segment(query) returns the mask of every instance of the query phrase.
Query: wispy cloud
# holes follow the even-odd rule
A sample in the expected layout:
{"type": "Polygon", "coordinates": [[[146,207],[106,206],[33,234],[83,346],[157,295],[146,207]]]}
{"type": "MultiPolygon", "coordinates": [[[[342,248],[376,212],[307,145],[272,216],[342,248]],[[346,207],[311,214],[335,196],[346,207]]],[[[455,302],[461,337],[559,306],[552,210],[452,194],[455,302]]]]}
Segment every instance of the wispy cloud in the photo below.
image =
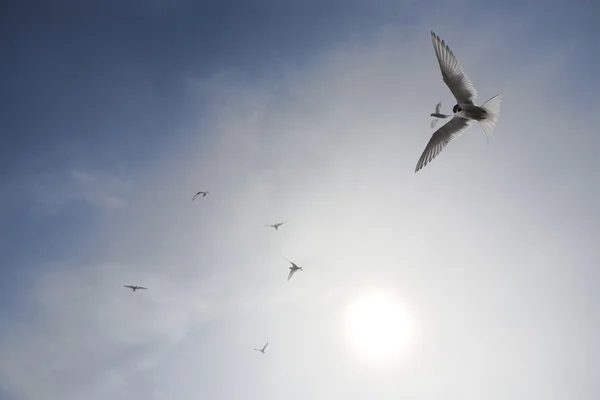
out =
{"type": "Polygon", "coordinates": [[[125,180],[120,174],[103,171],[79,169],[70,169],[65,171],[42,173],[34,177],[32,182],[28,183],[28,193],[37,206],[42,208],[44,212],[56,213],[67,210],[71,207],[80,204],[108,211],[122,210],[126,205],[125,197],[133,191],[133,186],[125,180]]]}
{"type": "Polygon", "coordinates": [[[0,374],[10,390],[26,398],[58,397],[68,399],[83,396],[92,399],[101,399],[103,394],[124,387],[128,379],[155,367],[168,352],[195,329],[195,324],[209,320],[225,311],[218,297],[207,295],[206,291],[214,289],[215,279],[208,279],[203,283],[191,285],[169,279],[169,267],[157,268],[143,268],[125,265],[105,264],[74,268],[53,266],[47,273],[41,274],[32,287],[27,303],[34,312],[26,319],[14,323],[0,334],[0,354],[4,355],[0,374]],[[138,283],[150,287],[147,292],[134,294],[121,285],[138,283]],[[24,347],[20,349],[11,348],[16,337],[24,347]],[[97,393],[89,393],[97,385],[103,386],[97,393]],[[108,381],[115,380],[112,385],[104,386],[108,381]]]}

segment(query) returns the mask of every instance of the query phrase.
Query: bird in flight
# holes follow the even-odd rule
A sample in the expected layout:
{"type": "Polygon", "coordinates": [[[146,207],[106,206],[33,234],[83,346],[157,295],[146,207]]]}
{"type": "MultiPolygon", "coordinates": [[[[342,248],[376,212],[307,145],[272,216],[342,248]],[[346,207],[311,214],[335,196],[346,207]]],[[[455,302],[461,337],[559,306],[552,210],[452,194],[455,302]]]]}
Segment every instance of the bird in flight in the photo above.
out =
{"type": "Polygon", "coordinates": [[[447,115],[440,112],[442,104],[440,101],[437,105],[434,113],[430,114],[433,117],[431,121],[431,126],[432,130],[434,128],[436,124],[438,119],[443,119],[447,118],[452,116],[451,115],[447,115]]]}
{"type": "Polygon", "coordinates": [[[137,290],[147,290],[147,288],[146,287],[131,285],[122,285],[126,288],[132,289],[133,293],[134,292],[137,290]]]}
{"type": "Polygon", "coordinates": [[[443,40],[432,31],[431,35],[434,49],[441,71],[443,80],[449,88],[458,103],[453,108],[454,115],[451,120],[436,130],[432,136],[416,165],[415,172],[420,170],[435,158],[450,141],[458,137],[475,121],[479,122],[489,142],[490,137],[497,121],[500,111],[500,104],[503,97],[502,93],[495,95],[480,106],[474,104],[477,97],[477,92],[469,78],[464,72],[458,60],[443,40]]]}
{"type": "Polygon", "coordinates": [[[278,230],[278,226],[279,227],[285,223],[289,221],[284,221],[282,222],[277,223],[270,225],[264,225],[264,227],[271,227],[275,229],[276,230],[278,230]]]}
{"type": "Polygon", "coordinates": [[[200,191],[198,192],[193,196],[192,201],[194,201],[197,196],[201,194],[202,194],[202,197],[204,197],[209,194],[209,191],[200,191]]]}
{"type": "Polygon", "coordinates": [[[262,353],[265,354],[265,350],[267,347],[269,343],[268,342],[262,347],[264,348],[260,349],[254,348],[254,350],[262,353]]]}
{"type": "Polygon", "coordinates": [[[292,264],[290,268],[289,266],[290,272],[287,279],[289,281],[291,278],[296,272],[296,271],[301,270],[303,271],[303,268],[296,265],[296,264],[284,257],[283,258],[292,264]]]}

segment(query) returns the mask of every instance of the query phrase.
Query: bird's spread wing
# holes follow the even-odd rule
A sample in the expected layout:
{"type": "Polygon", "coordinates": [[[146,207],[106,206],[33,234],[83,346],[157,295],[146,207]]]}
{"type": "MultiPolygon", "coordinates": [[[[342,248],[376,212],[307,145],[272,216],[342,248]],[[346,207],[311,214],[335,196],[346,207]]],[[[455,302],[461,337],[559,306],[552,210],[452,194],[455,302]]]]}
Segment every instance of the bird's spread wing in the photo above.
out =
{"type": "Polygon", "coordinates": [[[200,194],[202,193],[200,192],[197,193],[193,196],[192,201],[194,201],[196,197],[200,194]]]}
{"type": "Polygon", "coordinates": [[[123,285],[123,287],[133,289],[133,286],[129,285],[123,285]]]}
{"type": "Polygon", "coordinates": [[[296,265],[288,259],[282,256],[282,258],[283,258],[289,262],[292,266],[296,265]]]}
{"type": "Polygon", "coordinates": [[[435,158],[451,140],[461,135],[470,125],[471,121],[455,115],[450,121],[442,126],[436,131],[433,134],[421,156],[416,166],[415,172],[417,172],[435,158]]]}
{"type": "Polygon", "coordinates": [[[436,107],[436,113],[440,113],[441,108],[442,104],[442,102],[439,102],[436,107]]]}
{"type": "Polygon", "coordinates": [[[298,269],[291,269],[287,279],[289,281],[293,275],[294,275],[297,270],[298,269]]]}
{"type": "Polygon", "coordinates": [[[137,289],[147,290],[149,288],[143,287],[137,287],[137,289]]]}
{"type": "Polygon", "coordinates": [[[262,349],[262,352],[263,350],[264,352],[267,347],[269,343],[267,342],[262,349]]]}
{"type": "Polygon", "coordinates": [[[433,45],[441,70],[443,79],[456,99],[458,103],[471,104],[477,97],[477,92],[469,78],[463,71],[462,67],[453,53],[442,39],[441,39],[432,31],[431,33],[433,45]]]}

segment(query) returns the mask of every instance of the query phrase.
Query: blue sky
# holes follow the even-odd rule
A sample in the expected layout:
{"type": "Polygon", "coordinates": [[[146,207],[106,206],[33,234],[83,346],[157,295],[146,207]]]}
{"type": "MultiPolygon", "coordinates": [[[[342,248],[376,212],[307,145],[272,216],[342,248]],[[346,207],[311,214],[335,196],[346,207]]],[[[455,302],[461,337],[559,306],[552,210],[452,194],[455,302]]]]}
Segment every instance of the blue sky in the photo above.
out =
{"type": "Polygon", "coordinates": [[[589,1],[540,3],[456,1],[452,3],[404,1],[134,1],[97,1],[13,2],[0,18],[2,48],[0,124],[3,139],[0,182],[0,399],[14,399],[195,398],[384,398],[471,398],[598,399],[600,388],[594,373],[600,367],[598,273],[600,226],[596,129],[593,117],[600,106],[595,68],[600,61],[599,5],[589,1]],[[447,41],[478,89],[480,103],[498,92],[505,92],[500,121],[488,146],[480,127],[474,126],[416,175],[413,168],[431,134],[428,117],[439,100],[448,112],[454,101],[442,81],[431,44],[430,29],[447,41]],[[404,351],[379,364],[366,359],[360,345],[345,345],[350,334],[341,321],[360,295],[379,291],[393,294],[412,320],[414,331],[404,351]],[[305,267],[289,283],[284,255],[305,267]],[[132,294],[120,285],[134,283],[150,287],[149,291],[132,294]],[[277,233],[261,226],[287,219],[291,220],[277,233]],[[267,340],[272,344],[264,357],[251,350],[267,340]],[[189,202],[197,190],[210,190],[211,196],[189,202]]]}

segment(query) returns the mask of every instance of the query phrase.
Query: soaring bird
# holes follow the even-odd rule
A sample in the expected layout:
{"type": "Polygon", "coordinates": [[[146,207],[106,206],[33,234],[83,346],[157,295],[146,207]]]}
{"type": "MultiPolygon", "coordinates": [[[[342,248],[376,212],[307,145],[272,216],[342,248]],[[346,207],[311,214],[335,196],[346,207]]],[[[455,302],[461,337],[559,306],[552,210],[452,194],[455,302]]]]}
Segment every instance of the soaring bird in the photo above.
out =
{"type": "Polygon", "coordinates": [[[269,343],[268,342],[262,347],[264,348],[260,349],[254,348],[254,350],[262,353],[265,354],[265,350],[267,347],[269,343]]]}
{"type": "Polygon", "coordinates": [[[198,192],[193,196],[192,201],[194,201],[197,196],[201,194],[202,194],[202,197],[204,197],[209,194],[209,191],[200,191],[198,192]]]}
{"type": "Polygon", "coordinates": [[[432,130],[434,128],[436,124],[438,119],[443,119],[453,116],[451,115],[447,115],[440,112],[442,104],[440,101],[437,105],[434,113],[430,114],[433,117],[431,121],[431,126],[432,130]]]}
{"type": "Polygon", "coordinates": [[[478,121],[487,137],[488,142],[497,121],[500,111],[500,104],[503,97],[502,93],[496,95],[478,107],[474,102],[477,97],[477,92],[469,78],[464,72],[456,57],[443,40],[432,31],[431,34],[433,45],[438,62],[440,66],[443,80],[449,88],[458,103],[453,108],[454,115],[452,119],[435,131],[417,163],[415,172],[420,170],[436,157],[451,140],[460,136],[474,121],[478,121]]]}
{"type": "Polygon", "coordinates": [[[278,227],[282,225],[287,222],[289,221],[284,221],[282,222],[277,223],[270,225],[264,225],[264,227],[270,227],[276,229],[274,230],[278,230],[278,227]]]}
{"type": "Polygon", "coordinates": [[[130,289],[134,292],[137,290],[147,290],[147,288],[146,287],[131,285],[122,285],[125,287],[130,289]]]}
{"type": "Polygon", "coordinates": [[[296,265],[296,264],[284,257],[283,258],[292,264],[290,268],[289,266],[290,272],[287,279],[289,281],[291,278],[296,272],[296,271],[301,270],[303,271],[303,268],[296,265]]]}

